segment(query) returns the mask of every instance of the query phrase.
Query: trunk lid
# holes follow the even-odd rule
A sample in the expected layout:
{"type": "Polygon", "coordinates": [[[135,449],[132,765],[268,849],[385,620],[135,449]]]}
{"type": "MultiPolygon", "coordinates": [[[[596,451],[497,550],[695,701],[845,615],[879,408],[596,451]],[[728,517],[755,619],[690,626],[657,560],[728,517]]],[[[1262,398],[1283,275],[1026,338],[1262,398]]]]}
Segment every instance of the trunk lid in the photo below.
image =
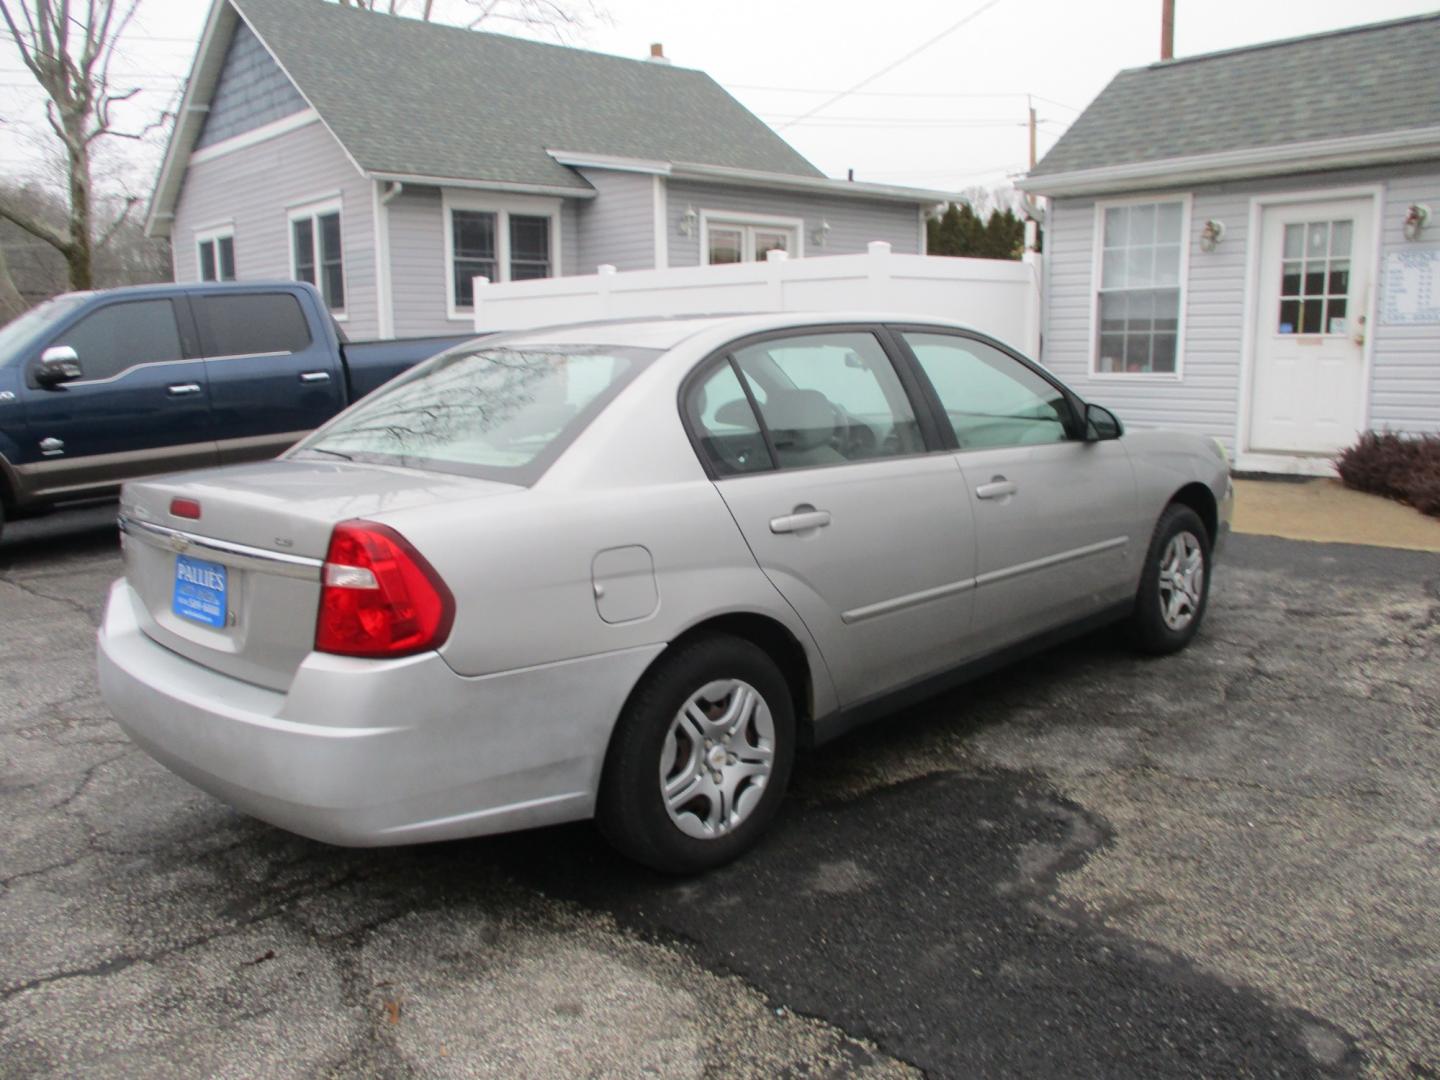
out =
{"type": "Polygon", "coordinates": [[[391,467],[299,460],[277,460],[127,483],[120,501],[126,578],[143,603],[142,629],[151,639],[207,667],[258,685],[283,691],[313,646],[321,585],[320,572],[334,524],[420,506],[494,496],[524,490],[512,484],[391,467]],[[170,509],[175,498],[199,503],[200,519],[174,516],[170,509]]]}

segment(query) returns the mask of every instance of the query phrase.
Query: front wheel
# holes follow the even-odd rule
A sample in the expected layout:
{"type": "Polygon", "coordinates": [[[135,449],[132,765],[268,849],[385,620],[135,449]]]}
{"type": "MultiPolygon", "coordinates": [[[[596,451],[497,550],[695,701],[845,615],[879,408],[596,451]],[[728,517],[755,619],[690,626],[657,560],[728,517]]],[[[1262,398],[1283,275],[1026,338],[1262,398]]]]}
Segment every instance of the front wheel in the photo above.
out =
{"type": "Polygon", "coordinates": [[[1131,637],[1141,651],[1156,655],[1172,653],[1185,647],[1198,630],[1207,606],[1210,577],[1210,538],[1202,521],[1191,508],[1172,503],[1161,515],[1152,537],[1130,621],[1131,637]]]}
{"type": "Polygon", "coordinates": [[[596,817],[603,833],[625,856],[665,873],[691,873],[722,865],[752,846],[770,823],[783,796],[793,762],[796,724],[789,688],[783,675],[765,652],[746,640],[724,634],[695,639],[662,657],[637,687],[619,722],[605,763],[596,817]]]}

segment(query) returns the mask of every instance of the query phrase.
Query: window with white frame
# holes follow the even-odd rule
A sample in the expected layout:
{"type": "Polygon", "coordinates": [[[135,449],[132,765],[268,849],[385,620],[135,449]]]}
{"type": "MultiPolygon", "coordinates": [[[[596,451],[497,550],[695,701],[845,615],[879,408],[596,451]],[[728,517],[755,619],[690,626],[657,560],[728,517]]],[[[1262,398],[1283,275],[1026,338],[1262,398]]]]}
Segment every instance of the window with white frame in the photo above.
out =
{"type": "Polygon", "coordinates": [[[782,250],[795,257],[801,256],[802,220],[793,219],[731,216],[706,212],[702,214],[702,254],[705,263],[713,265],[765,260],[770,250],[782,250]]]}
{"type": "Polygon", "coordinates": [[[1186,206],[1181,200],[1103,206],[1101,216],[1094,371],[1098,374],[1175,374],[1178,369],[1179,341],[1186,206]]]}
{"type": "Polygon", "coordinates": [[[558,247],[558,202],[553,200],[501,199],[446,193],[445,203],[449,314],[453,318],[463,318],[474,310],[474,278],[481,276],[496,282],[555,277],[558,247]]]}
{"type": "Polygon", "coordinates": [[[311,283],[319,289],[329,310],[342,318],[346,308],[346,289],[342,246],[341,207],[338,201],[292,210],[290,214],[292,273],[294,279],[311,283]]]}
{"type": "Polygon", "coordinates": [[[198,274],[201,281],[236,281],[234,228],[228,226],[196,233],[198,274]]]}

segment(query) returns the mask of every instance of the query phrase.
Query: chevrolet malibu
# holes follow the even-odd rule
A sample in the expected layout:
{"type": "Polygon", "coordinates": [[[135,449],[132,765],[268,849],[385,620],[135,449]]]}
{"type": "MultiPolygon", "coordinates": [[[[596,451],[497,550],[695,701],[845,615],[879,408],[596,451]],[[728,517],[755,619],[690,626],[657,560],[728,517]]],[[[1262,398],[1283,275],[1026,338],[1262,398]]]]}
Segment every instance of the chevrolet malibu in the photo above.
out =
{"type": "Polygon", "coordinates": [[[99,638],[99,681],[108,706],[137,743],[180,776],[254,816],[309,837],[345,845],[387,845],[481,835],[593,817],[622,853],[665,872],[692,872],[726,862],[754,843],[777,812],[799,744],[817,745],[892,709],[1088,628],[1121,621],[1140,650],[1157,655],[1185,647],[1204,617],[1214,550],[1228,526],[1232,497],[1224,451],[1196,435],[1133,431],[1000,342],[956,324],[901,317],[823,317],[786,314],[579,325],[484,338],[442,354],[352,407],[276,460],[127,484],[120,507],[126,576],[113,585],[99,638]]]}

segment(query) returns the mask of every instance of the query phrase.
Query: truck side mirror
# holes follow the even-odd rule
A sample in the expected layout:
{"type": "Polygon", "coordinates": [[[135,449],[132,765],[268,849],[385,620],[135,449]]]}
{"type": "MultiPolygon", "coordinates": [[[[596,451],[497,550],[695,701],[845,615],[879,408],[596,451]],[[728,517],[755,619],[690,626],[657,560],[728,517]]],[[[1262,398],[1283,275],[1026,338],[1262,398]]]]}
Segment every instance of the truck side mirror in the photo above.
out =
{"type": "Polygon", "coordinates": [[[83,375],[83,369],[75,349],[67,344],[48,347],[42,354],[40,362],[34,373],[35,380],[42,387],[49,388],[81,379],[83,375]]]}
{"type": "Polygon", "coordinates": [[[1118,439],[1123,433],[1123,428],[1117,417],[1107,409],[1095,404],[1086,404],[1085,409],[1085,428],[1084,437],[1086,442],[1104,441],[1118,439]]]}

